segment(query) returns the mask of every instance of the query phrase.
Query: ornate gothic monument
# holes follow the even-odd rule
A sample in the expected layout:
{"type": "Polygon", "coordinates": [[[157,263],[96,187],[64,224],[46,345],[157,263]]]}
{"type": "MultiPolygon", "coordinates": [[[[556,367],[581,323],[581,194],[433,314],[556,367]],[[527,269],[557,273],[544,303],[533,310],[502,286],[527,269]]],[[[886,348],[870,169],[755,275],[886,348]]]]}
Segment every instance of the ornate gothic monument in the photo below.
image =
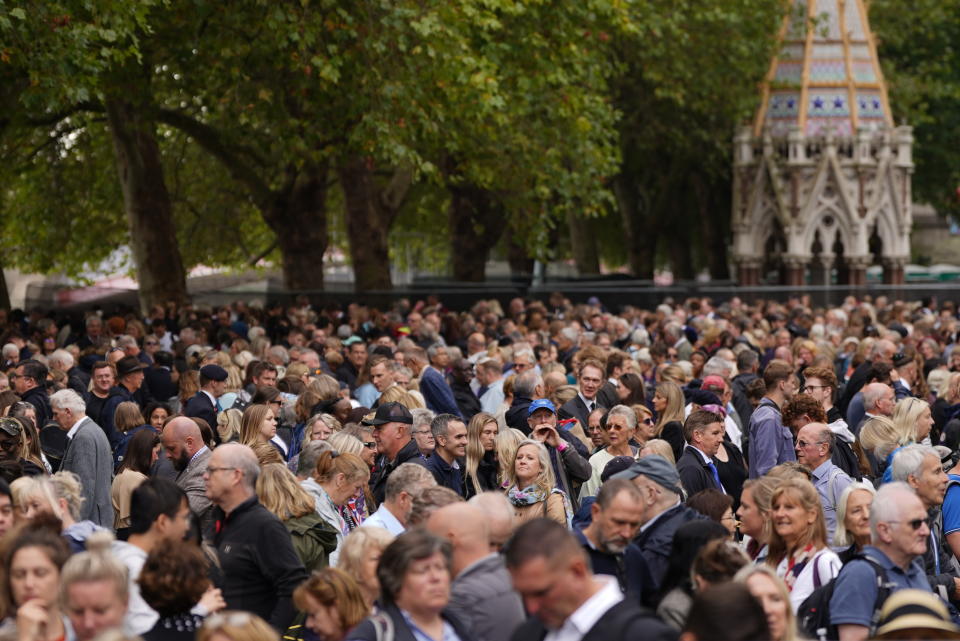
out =
{"type": "Polygon", "coordinates": [[[911,128],[894,123],[863,0],[796,0],[780,32],[781,52],[772,62],[762,89],[762,101],[753,125],[739,130],[734,141],[733,257],[741,286],[773,281],[786,285],[831,284],[835,267],[838,284],[865,284],[867,266],[882,263],[884,283],[900,284],[910,255],[912,146],[911,128]]]}

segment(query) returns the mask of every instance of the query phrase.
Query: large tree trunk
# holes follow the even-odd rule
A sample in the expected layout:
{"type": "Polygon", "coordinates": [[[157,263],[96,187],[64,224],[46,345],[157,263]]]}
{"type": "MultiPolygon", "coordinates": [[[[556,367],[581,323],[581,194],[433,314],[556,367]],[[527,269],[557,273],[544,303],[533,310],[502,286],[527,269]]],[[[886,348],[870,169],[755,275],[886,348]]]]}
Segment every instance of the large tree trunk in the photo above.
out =
{"type": "Polygon", "coordinates": [[[106,100],[106,110],[115,152],[115,160],[121,184],[130,234],[130,240],[137,276],[141,308],[146,313],[152,305],[171,301],[182,304],[188,301],[185,272],[177,241],[170,198],[165,182],[154,122],[144,111],[132,102],[118,97],[106,100]]]}
{"type": "Polygon", "coordinates": [[[506,248],[507,258],[511,274],[511,281],[519,283],[523,282],[529,283],[531,279],[533,272],[535,260],[529,254],[526,248],[522,243],[517,242],[508,231],[506,248]]]}
{"type": "Polygon", "coordinates": [[[702,241],[711,278],[717,280],[728,280],[730,276],[727,258],[727,243],[729,232],[729,213],[731,209],[731,197],[728,181],[711,180],[698,172],[691,176],[695,203],[702,232],[702,241]]]}
{"type": "Polygon", "coordinates": [[[641,203],[639,190],[633,183],[635,179],[631,176],[621,174],[614,179],[613,186],[624,228],[626,245],[630,270],[634,277],[641,279],[652,280],[654,274],[656,253],[657,233],[651,233],[646,224],[646,217],[640,211],[646,207],[641,203]]]}
{"type": "Polygon", "coordinates": [[[389,258],[388,234],[412,182],[412,172],[406,169],[399,169],[384,187],[378,185],[371,162],[359,157],[347,159],[339,169],[339,176],[345,199],[346,224],[353,265],[356,291],[379,291],[392,289],[389,258]]]}
{"type": "Polygon", "coordinates": [[[290,291],[321,291],[324,285],[323,259],[328,243],[328,224],[326,207],[328,166],[324,165],[317,167],[308,167],[290,180],[283,194],[278,196],[274,205],[264,211],[264,219],[277,236],[277,245],[280,250],[284,285],[290,291]]]}
{"type": "Polygon", "coordinates": [[[3,265],[0,261],[0,309],[9,311],[11,307],[9,292],[3,269],[3,265]]]}
{"type": "Polygon", "coordinates": [[[600,264],[596,236],[589,220],[582,217],[571,211],[567,216],[572,252],[579,276],[594,276],[600,274],[600,264]]]}
{"type": "Polygon", "coordinates": [[[505,216],[503,208],[489,191],[470,185],[448,187],[451,198],[448,214],[451,248],[451,259],[454,279],[458,281],[481,282],[485,280],[485,267],[491,250],[502,235],[505,227],[505,216]]]}
{"type": "Polygon", "coordinates": [[[667,235],[667,248],[669,256],[669,261],[673,275],[675,279],[688,281],[695,279],[695,271],[693,263],[692,250],[692,244],[694,241],[690,234],[683,234],[675,230],[667,235]]]}

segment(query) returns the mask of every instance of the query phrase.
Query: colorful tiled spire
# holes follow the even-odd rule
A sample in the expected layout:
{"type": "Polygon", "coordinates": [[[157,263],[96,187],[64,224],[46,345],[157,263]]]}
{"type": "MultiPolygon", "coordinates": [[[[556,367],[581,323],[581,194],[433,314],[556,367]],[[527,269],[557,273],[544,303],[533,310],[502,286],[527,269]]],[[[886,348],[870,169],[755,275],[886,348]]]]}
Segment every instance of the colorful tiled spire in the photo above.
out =
{"type": "Polygon", "coordinates": [[[754,135],[760,136],[766,128],[773,137],[783,137],[795,126],[807,136],[832,135],[836,137],[852,137],[859,128],[879,129],[893,126],[886,87],[879,64],[874,38],[870,30],[864,0],[795,0],[791,11],[785,19],[780,33],[781,51],[772,63],[763,87],[762,103],[754,122],[754,135]]]}

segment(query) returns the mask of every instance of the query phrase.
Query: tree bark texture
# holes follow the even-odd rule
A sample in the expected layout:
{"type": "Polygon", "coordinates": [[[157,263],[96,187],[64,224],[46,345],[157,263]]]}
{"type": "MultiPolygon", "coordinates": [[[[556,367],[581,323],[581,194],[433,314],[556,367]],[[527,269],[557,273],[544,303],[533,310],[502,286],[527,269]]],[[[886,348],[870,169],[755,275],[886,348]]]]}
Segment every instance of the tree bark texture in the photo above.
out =
{"type": "Polygon", "coordinates": [[[392,289],[388,241],[389,233],[412,182],[412,171],[400,168],[384,186],[378,184],[372,163],[361,157],[352,157],[343,162],[339,169],[339,176],[345,199],[345,218],[353,265],[356,291],[384,291],[392,289]]]}
{"type": "Polygon", "coordinates": [[[285,188],[274,196],[272,204],[261,209],[265,221],[275,234],[280,252],[284,286],[291,291],[321,291],[324,285],[323,259],[328,243],[328,223],[326,207],[327,193],[328,167],[324,165],[306,168],[289,176],[285,188]]]}
{"type": "Polygon", "coordinates": [[[153,305],[173,301],[183,305],[188,299],[185,272],[177,241],[170,198],[165,182],[154,122],[132,102],[118,97],[107,99],[106,109],[124,201],[138,283],[141,309],[145,312],[153,305]]]}
{"type": "Polygon", "coordinates": [[[702,241],[709,273],[713,280],[729,280],[730,275],[727,257],[727,244],[729,233],[729,222],[731,207],[730,179],[711,179],[698,172],[691,176],[692,190],[703,235],[702,241]]]}
{"type": "Polygon", "coordinates": [[[600,274],[600,263],[596,235],[589,220],[582,217],[570,211],[567,216],[572,252],[579,276],[594,276],[600,274]]]}
{"type": "Polygon", "coordinates": [[[458,281],[473,282],[481,282],[485,280],[485,267],[491,250],[503,234],[506,221],[504,211],[501,205],[489,191],[471,185],[449,186],[451,200],[448,212],[448,220],[450,233],[451,259],[454,279],[458,281]]]}

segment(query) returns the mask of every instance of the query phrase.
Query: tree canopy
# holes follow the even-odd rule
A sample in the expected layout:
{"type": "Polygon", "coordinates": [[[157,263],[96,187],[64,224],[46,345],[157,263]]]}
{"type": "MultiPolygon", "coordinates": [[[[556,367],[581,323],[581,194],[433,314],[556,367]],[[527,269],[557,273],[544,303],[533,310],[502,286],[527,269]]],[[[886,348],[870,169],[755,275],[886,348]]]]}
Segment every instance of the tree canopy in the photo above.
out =
{"type": "MultiPolygon", "coordinates": [[[[7,266],[77,275],[124,246],[132,246],[132,267],[146,287],[143,305],[185,295],[185,271],[194,265],[248,266],[265,259],[281,267],[289,289],[316,290],[323,288],[322,260],[332,242],[349,254],[358,290],[390,288],[390,264],[399,257],[449,266],[456,279],[479,280],[490,252],[547,259],[574,257],[585,274],[607,265],[626,264],[635,276],[650,277],[657,265],[668,264],[683,278],[706,266],[715,277],[726,277],[732,132],[756,109],[758,84],[774,50],[777,25],[790,4],[751,0],[589,0],[573,3],[513,0],[395,0],[220,3],[214,0],[58,0],[42,3],[0,0],[0,178],[0,249],[7,266]]],[[[947,132],[960,126],[954,107],[960,89],[954,48],[959,0],[922,0],[906,15],[894,0],[876,0],[871,8],[896,112],[917,127],[917,194],[945,210],[956,211],[957,166],[947,132]]]]}

